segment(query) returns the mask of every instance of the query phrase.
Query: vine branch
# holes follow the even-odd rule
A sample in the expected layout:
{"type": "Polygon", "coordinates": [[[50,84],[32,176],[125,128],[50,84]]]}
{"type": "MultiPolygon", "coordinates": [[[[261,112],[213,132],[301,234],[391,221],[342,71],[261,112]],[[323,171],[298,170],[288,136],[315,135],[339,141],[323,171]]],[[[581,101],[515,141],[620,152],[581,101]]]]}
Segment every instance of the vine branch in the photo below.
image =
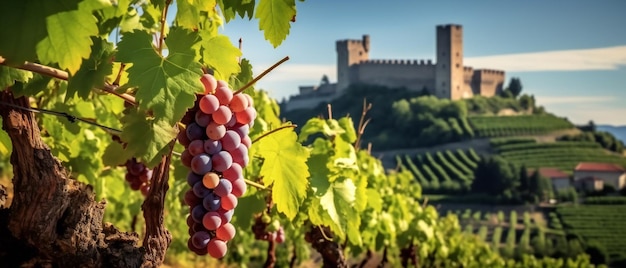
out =
{"type": "MultiPolygon", "coordinates": [[[[67,81],[69,79],[69,75],[67,72],[51,67],[35,63],[27,62],[19,66],[10,66],[5,64],[6,59],[0,56],[0,65],[4,65],[10,67],[33,72],[40,74],[67,81]]],[[[106,83],[105,82],[104,86],[96,88],[98,89],[114,95],[121,98],[129,104],[136,105],[136,102],[134,96],[124,93],[118,93],[114,91],[116,86],[106,83]]]]}
{"type": "Polygon", "coordinates": [[[165,28],[167,15],[169,7],[170,3],[171,5],[171,0],[166,0],[165,2],[165,6],[164,6],[160,21],[160,32],[158,44],[158,49],[159,55],[162,55],[165,28]]]}
{"type": "Polygon", "coordinates": [[[233,94],[237,94],[242,92],[246,89],[251,86],[263,77],[281,64],[290,59],[289,58],[288,56],[287,56],[282,59],[263,72],[252,80],[233,93],[233,94]]]}
{"type": "Polygon", "coordinates": [[[267,132],[256,138],[252,141],[253,144],[257,142],[261,139],[271,134],[279,131],[283,129],[290,128],[295,128],[298,126],[296,125],[284,125],[282,126],[267,132]]]}

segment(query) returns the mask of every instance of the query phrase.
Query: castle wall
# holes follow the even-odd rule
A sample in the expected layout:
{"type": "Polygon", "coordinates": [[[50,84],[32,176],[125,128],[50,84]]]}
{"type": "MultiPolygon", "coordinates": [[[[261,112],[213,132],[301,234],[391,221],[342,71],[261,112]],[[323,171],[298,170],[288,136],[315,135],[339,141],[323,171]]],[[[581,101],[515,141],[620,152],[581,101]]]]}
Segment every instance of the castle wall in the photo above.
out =
{"type": "Polygon", "coordinates": [[[430,60],[426,61],[410,60],[368,60],[352,67],[354,77],[359,83],[377,85],[393,88],[397,88],[404,87],[410,90],[420,91],[425,88],[431,90],[434,88],[435,66],[430,60]]]}
{"type": "Polygon", "coordinates": [[[489,97],[493,96],[498,95],[502,92],[505,78],[505,72],[498,70],[483,69],[479,69],[474,71],[473,79],[474,87],[474,91],[483,96],[489,97]]]}
{"type": "Polygon", "coordinates": [[[463,72],[463,88],[462,86],[463,93],[462,98],[469,98],[480,93],[474,93],[474,88],[473,79],[474,71],[472,67],[466,66],[465,65],[463,72]]]}

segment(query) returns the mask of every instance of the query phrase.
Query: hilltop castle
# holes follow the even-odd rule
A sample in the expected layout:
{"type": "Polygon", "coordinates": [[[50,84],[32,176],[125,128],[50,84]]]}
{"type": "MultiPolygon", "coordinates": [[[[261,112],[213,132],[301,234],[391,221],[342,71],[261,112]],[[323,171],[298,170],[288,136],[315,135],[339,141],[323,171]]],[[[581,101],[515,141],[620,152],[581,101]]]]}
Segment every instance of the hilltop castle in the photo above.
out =
{"type": "Polygon", "coordinates": [[[505,72],[500,70],[476,69],[463,65],[463,48],[462,25],[449,24],[436,26],[436,64],[429,60],[375,60],[369,59],[370,45],[369,35],[363,35],[362,40],[340,40],[336,41],[337,61],[337,83],[330,83],[326,80],[317,86],[300,86],[298,95],[291,96],[286,104],[286,110],[290,110],[302,108],[311,108],[322,102],[328,102],[340,96],[346,88],[354,84],[378,85],[393,88],[404,88],[417,91],[426,90],[431,94],[440,98],[455,100],[471,97],[475,95],[493,96],[501,92],[505,78],[505,72]]]}

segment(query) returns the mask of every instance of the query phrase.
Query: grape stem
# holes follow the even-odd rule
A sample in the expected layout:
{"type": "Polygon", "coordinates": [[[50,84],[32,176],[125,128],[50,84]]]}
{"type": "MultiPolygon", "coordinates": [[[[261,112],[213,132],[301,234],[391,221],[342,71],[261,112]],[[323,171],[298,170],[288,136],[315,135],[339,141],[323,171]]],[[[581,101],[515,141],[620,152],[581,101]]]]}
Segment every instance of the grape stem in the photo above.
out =
{"type": "Polygon", "coordinates": [[[292,125],[294,124],[290,125],[284,125],[280,127],[267,132],[256,138],[252,141],[252,145],[253,144],[257,142],[261,139],[271,134],[279,131],[283,129],[290,128],[295,128],[298,126],[297,125],[292,125]]]}
{"type": "Polygon", "coordinates": [[[252,80],[233,93],[234,94],[238,94],[242,92],[246,89],[251,86],[270,72],[284,62],[288,60],[289,60],[289,56],[287,56],[282,59],[263,72],[252,80]]]}
{"type": "MultiPolygon", "coordinates": [[[[15,68],[33,72],[40,74],[67,81],[69,77],[68,73],[62,70],[39,64],[35,63],[27,62],[19,66],[10,66],[5,64],[5,59],[0,55],[0,65],[3,65],[15,68]]],[[[96,88],[101,90],[114,95],[121,98],[128,103],[132,105],[136,105],[135,97],[125,93],[118,93],[114,91],[116,86],[106,83],[105,82],[104,86],[96,88]]]]}
{"type": "Polygon", "coordinates": [[[247,184],[263,190],[265,190],[268,188],[266,187],[265,186],[253,181],[246,179],[244,179],[244,180],[247,184]]]}
{"type": "Polygon", "coordinates": [[[166,21],[169,5],[171,4],[171,0],[166,0],[165,3],[160,21],[161,24],[158,47],[158,54],[162,56],[163,45],[166,21]]]}

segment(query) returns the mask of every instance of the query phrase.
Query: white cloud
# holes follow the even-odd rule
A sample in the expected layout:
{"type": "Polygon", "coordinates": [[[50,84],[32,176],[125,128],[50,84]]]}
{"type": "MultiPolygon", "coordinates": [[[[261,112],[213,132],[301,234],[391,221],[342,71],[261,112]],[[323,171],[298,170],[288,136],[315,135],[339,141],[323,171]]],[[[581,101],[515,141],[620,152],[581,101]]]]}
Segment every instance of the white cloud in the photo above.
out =
{"type": "Polygon", "coordinates": [[[535,96],[536,101],[540,105],[566,104],[585,104],[598,103],[611,102],[616,100],[615,97],[607,96],[535,96]]]}
{"type": "Polygon", "coordinates": [[[566,50],[511,54],[466,58],[463,64],[476,68],[499,69],[509,72],[555,71],[572,71],[595,70],[614,70],[621,67],[626,66],[626,46],[617,46],[613,47],[588,49],[566,50]]]}
{"type": "MultiPolygon", "coordinates": [[[[327,75],[330,81],[336,81],[336,69],[334,64],[330,65],[314,64],[291,64],[285,63],[280,65],[264,77],[261,81],[270,82],[291,81],[295,80],[306,81],[304,80],[312,81],[311,83],[317,84],[321,79],[324,74],[327,75]]],[[[271,66],[272,65],[262,65],[259,67],[254,66],[254,73],[255,75],[259,74],[271,66]]]]}

